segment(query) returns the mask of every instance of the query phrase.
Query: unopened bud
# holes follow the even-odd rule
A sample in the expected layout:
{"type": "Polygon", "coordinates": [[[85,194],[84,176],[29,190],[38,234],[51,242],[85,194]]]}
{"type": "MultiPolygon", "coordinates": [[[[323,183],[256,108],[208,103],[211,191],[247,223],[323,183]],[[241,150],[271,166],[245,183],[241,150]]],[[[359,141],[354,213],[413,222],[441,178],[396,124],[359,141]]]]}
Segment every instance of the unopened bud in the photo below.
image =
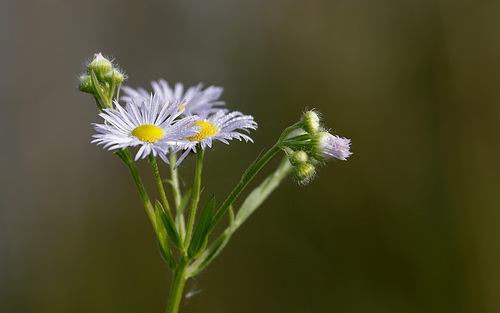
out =
{"type": "Polygon", "coordinates": [[[320,127],[320,118],[317,112],[310,110],[312,111],[308,111],[303,115],[302,120],[302,128],[307,132],[314,135],[315,134],[319,131],[320,127]]]}
{"type": "Polygon", "coordinates": [[[294,166],[299,165],[297,164],[307,163],[308,159],[308,156],[306,152],[299,150],[300,151],[296,151],[290,154],[289,159],[291,164],[294,166]]]}
{"type": "Polygon", "coordinates": [[[90,76],[86,74],[82,74],[79,78],[79,81],[78,88],[80,91],[93,94],[95,92],[92,83],[91,78],[90,76]]]}
{"type": "Polygon", "coordinates": [[[88,72],[92,71],[93,70],[97,77],[102,77],[107,73],[113,68],[113,66],[112,62],[104,57],[103,57],[101,53],[96,53],[95,55],[94,53],[94,58],[89,64],[87,67],[88,72]]]}
{"type": "Polygon", "coordinates": [[[116,68],[112,68],[111,70],[107,72],[104,76],[104,80],[109,82],[109,83],[113,85],[117,85],[123,82],[124,78],[125,78],[123,73],[119,70],[116,68]]]}
{"type": "Polygon", "coordinates": [[[298,163],[295,168],[294,177],[298,182],[300,184],[304,184],[304,185],[308,183],[314,178],[315,174],[315,166],[309,163],[298,163]]]}

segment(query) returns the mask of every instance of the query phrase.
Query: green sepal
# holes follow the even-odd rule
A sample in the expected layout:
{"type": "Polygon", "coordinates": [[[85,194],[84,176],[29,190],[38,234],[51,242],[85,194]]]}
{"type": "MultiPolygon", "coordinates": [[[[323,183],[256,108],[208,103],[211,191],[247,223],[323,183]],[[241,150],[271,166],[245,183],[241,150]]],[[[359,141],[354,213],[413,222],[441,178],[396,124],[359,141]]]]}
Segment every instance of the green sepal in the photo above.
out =
{"type": "Polygon", "coordinates": [[[173,244],[179,248],[181,248],[179,235],[178,234],[174,224],[172,220],[168,218],[160,202],[157,200],[155,204],[155,214],[160,218],[158,219],[157,217],[157,223],[160,222],[162,223],[164,228],[165,228],[167,233],[173,244]]]}
{"type": "Polygon", "coordinates": [[[108,97],[104,93],[103,87],[101,85],[94,71],[92,69],[90,72],[91,81],[95,91],[98,94],[94,94],[104,103],[105,103],[106,107],[109,107],[107,103],[108,101],[108,97]]]}
{"type": "Polygon", "coordinates": [[[155,211],[156,220],[162,222],[157,223],[156,230],[160,251],[161,255],[168,264],[171,269],[175,269],[176,263],[175,259],[173,256],[171,251],[168,237],[165,225],[162,221],[161,213],[162,209],[157,207],[155,211]]]}
{"type": "Polygon", "coordinates": [[[192,259],[196,258],[201,255],[206,247],[208,241],[208,237],[213,216],[214,209],[215,205],[215,198],[213,195],[206,205],[199,220],[198,225],[194,233],[193,238],[189,246],[188,251],[188,258],[192,259]]]}

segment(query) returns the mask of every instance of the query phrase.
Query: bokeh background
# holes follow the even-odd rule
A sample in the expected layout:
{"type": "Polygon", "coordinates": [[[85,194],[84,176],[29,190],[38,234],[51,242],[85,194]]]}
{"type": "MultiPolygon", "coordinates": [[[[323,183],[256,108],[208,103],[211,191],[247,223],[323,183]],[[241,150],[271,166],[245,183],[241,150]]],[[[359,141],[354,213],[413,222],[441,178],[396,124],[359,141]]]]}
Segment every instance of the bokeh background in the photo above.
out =
{"type": "MultiPolygon", "coordinates": [[[[75,90],[83,62],[98,51],[115,58],[129,75],[128,85],[148,87],[151,80],[162,77],[171,82],[225,86],[223,98],[231,109],[254,115],[260,129],[252,134],[256,144],[217,144],[206,156],[202,203],[213,193],[222,201],[257,154],[274,143],[282,129],[298,120],[305,107],[319,109],[332,132],[352,139],[353,156],[346,162],[333,162],[322,168],[315,182],[300,188],[290,179],[249,219],[210,267],[187,286],[187,291],[202,291],[187,300],[180,311],[212,313],[295,312],[500,312],[500,105],[500,2],[496,0],[345,1],[256,0],[252,1],[210,0],[160,1],[156,0],[24,1],[0,1],[0,8],[0,238],[0,312],[164,312],[171,276],[159,253],[152,229],[126,167],[115,155],[91,144],[92,122],[100,122],[92,97],[75,90]]],[[[187,160],[181,172],[187,184],[191,183],[193,160],[187,160]]],[[[147,161],[140,162],[145,181],[152,182],[147,161]]],[[[278,163],[278,157],[259,177],[263,177],[278,163]]]]}

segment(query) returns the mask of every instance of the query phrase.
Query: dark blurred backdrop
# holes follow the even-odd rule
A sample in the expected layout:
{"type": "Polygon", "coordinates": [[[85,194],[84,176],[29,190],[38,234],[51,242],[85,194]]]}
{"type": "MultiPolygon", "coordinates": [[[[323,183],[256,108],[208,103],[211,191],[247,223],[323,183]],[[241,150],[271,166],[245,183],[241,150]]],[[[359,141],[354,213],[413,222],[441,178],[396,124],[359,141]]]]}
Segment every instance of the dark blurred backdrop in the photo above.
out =
{"type": "MultiPolygon", "coordinates": [[[[225,86],[224,98],[229,108],[254,115],[260,129],[252,134],[256,144],[233,143],[229,146],[219,143],[206,154],[202,203],[213,193],[222,201],[247,166],[263,148],[272,146],[282,129],[297,121],[305,107],[319,109],[333,132],[352,139],[353,156],[346,162],[333,162],[321,169],[317,180],[303,188],[288,179],[235,235],[225,250],[208,269],[188,284],[187,291],[203,291],[185,302],[182,313],[327,312],[500,312],[500,144],[500,0],[328,1],[269,0],[243,1],[217,0],[198,1],[118,0],[62,1],[0,1],[0,137],[2,144],[0,159],[0,312],[164,312],[171,274],[159,254],[155,236],[126,167],[115,155],[91,144],[92,122],[100,122],[92,97],[75,89],[83,61],[97,51],[114,57],[129,75],[128,85],[148,87],[150,80],[162,77],[171,82],[225,86]]],[[[188,160],[181,171],[187,183],[191,185],[193,160],[188,160]]],[[[144,179],[151,183],[147,161],[138,164],[147,174],[144,179]]],[[[270,172],[278,159],[264,171],[270,172]]]]}

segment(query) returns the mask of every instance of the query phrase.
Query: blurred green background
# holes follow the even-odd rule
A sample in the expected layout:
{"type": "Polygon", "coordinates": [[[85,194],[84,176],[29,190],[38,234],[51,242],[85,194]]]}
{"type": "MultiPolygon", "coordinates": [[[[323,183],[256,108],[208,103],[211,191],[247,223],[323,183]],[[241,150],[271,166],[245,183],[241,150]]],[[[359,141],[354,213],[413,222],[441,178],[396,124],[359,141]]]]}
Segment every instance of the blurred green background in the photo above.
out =
{"type": "MultiPolygon", "coordinates": [[[[221,201],[237,182],[241,173],[261,150],[272,145],[285,127],[297,121],[305,107],[319,109],[332,132],[352,139],[353,156],[346,162],[331,162],[308,187],[299,187],[290,179],[252,216],[208,269],[188,284],[187,291],[203,290],[184,304],[182,313],[325,312],[500,312],[500,137],[500,0],[328,1],[269,0],[245,1],[216,0],[198,1],[118,0],[62,1],[0,1],[0,139],[0,312],[164,312],[171,273],[161,259],[153,231],[127,169],[115,155],[91,144],[92,122],[100,122],[92,97],[75,89],[83,61],[97,51],[114,57],[129,75],[128,85],[148,87],[150,80],[162,77],[171,82],[224,86],[227,107],[255,116],[260,129],[252,134],[256,144],[234,142],[229,146],[219,143],[206,156],[202,203],[213,193],[221,201]]],[[[187,184],[191,184],[193,159],[189,159],[181,170],[187,184]]],[[[154,190],[147,161],[140,161],[150,191],[154,190]]],[[[277,160],[263,172],[270,172],[277,160]]]]}

